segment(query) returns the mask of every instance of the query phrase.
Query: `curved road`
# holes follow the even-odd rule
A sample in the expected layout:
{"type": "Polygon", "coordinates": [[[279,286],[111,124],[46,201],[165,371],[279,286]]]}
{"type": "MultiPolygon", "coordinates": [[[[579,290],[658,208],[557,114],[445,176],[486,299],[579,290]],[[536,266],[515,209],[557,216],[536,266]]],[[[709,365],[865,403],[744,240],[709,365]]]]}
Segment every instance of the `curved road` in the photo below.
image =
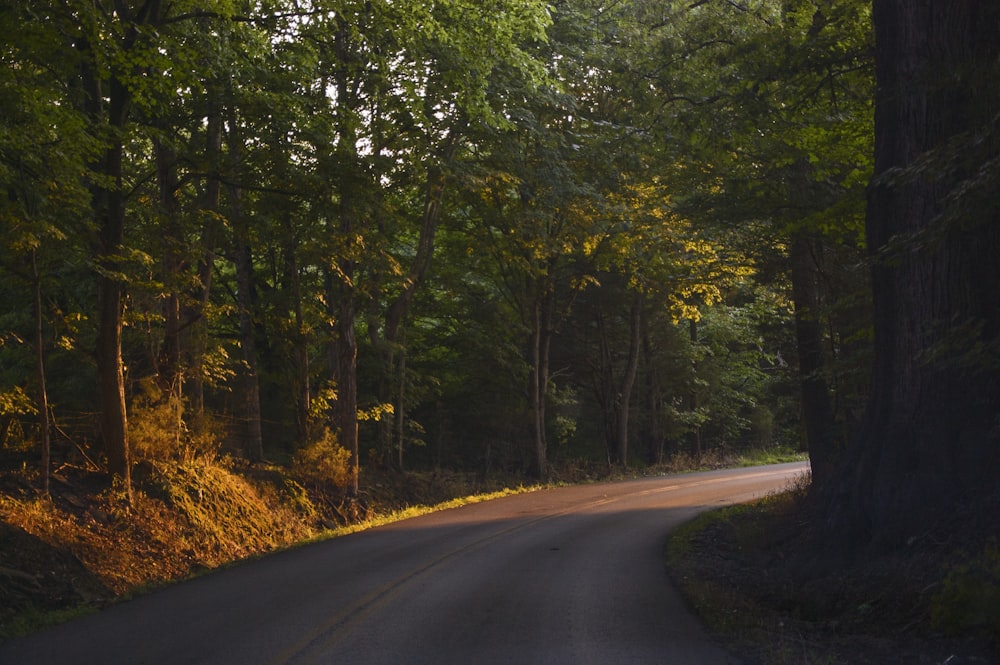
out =
{"type": "Polygon", "coordinates": [[[0,647],[1,665],[182,665],[386,664],[538,665],[630,664],[725,665],[740,662],[711,642],[671,586],[662,558],[666,533],[704,509],[747,500],[784,488],[807,469],[805,464],[788,464],[538,491],[420,517],[364,532],[283,552],[184,583],[0,647]]]}

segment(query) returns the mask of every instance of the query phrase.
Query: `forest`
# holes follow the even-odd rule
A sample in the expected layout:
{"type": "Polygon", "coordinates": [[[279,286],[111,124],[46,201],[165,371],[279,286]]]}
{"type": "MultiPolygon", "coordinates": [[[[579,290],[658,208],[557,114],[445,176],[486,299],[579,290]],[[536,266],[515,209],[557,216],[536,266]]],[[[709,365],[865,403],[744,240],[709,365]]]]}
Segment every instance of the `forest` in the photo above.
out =
{"type": "Polygon", "coordinates": [[[552,462],[582,458],[625,465],[718,448],[802,445],[800,376],[831,394],[827,430],[846,436],[864,399],[868,297],[861,262],[864,190],[872,168],[872,51],[869,13],[862,2],[831,6],[828,16],[809,3],[672,3],[504,2],[496,8],[460,3],[213,4],[148,3],[142,7],[38,4],[5,10],[3,173],[3,442],[46,444],[58,459],[83,452],[127,483],[131,464],[155,448],[223,448],[254,462],[325,442],[350,452],[354,490],[363,465],[495,467],[544,475],[552,462]]]}
{"type": "Polygon", "coordinates": [[[619,469],[765,448],[809,452],[814,497],[842,547],[893,547],[928,519],[992,493],[1000,463],[998,147],[998,10],[970,0],[950,3],[846,0],[360,0],[60,1],[5,2],[0,12],[0,436],[5,464],[43,492],[55,468],[91,467],[127,493],[150,470],[205,457],[324,469],[347,498],[364,489],[366,469],[458,469],[547,479],[559,467],[590,464],[619,469]]]}

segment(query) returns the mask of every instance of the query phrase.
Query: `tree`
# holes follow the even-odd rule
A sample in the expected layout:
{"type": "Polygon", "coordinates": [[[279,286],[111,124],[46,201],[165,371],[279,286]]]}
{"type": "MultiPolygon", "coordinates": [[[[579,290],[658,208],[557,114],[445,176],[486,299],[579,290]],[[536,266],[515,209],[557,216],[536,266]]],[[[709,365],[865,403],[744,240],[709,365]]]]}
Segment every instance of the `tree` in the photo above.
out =
{"type": "Polygon", "coordinates": [[[832,499],[838,525],[847,527],[853,546],[891,547],[925,530],[930,522],[992,490],[1000,467],[1000,431],[996,422],[1000,401],[1000,267],[1000,207],[995,199],[1000,151],[997,129],[1000,92],[996,84],[1000,51],[1000,9],[995,4],[968,0],[940,3],[929,0],[875,0],[874,5],[878,91],[876,98],[875,178],[871,186],[866,225],[872,268],[875,337],[872,390],[862,431],[832,499]]]}
{"type": "Polygon", "coordinates": [[[851,274],[850,267],[859,263],[865,186],[870,174],[871,116],[870,19],[866,3],[857,0],[754,2],[748,3],[703,2],[673,7],[673,14],[659,33],[661,66],[653,76],[663,105],[657,125],[676,160],[668,166],[669,182],[678,193],[678,210],[701,228],[726,235],[728,244],[755,258],[761,277],[779,289],[788,283],[795,306],[802,422],[817,481],[832,473],[851,416],[844,407],[853,385],[844,374],[844,360],[851,346],[842,340],[860,338],[870,322],[855,304],[864,301],[864,282],[851,274]]]}
{"type": "MultiPolygon", "coordinates": [[[[0,12],[0,29],[8,36],[0,52],[0,189],[0,233],[4,240],[0,257],[0,271],[15,277],[2,298],[8,308],[3,336],[12,340],[29,339],[34,347],[34,372],[14,379],[15,387],[0,386],[0,400],[3,404],[1,429],[5,439],[12,415],[32,411],[38,415],[43,491],[48,492],[50,457],[50,408],[46,366],[50,343],[45,331],[58,301],[52,270],[55,264],[79,267],[81,257],[70,237],[79,242],[78,232],[88,207],[88,192],[79,178],[98,149],[95,139],[87,134],[82,116],[66,102],[68,84],[72,77],[73,62],[66,55],[62,31],[66,26],[44,6],[27,7],[25,3],[12,3],[0,12]],[[11,320],[19,309],[32,311],[31,335],[25,322],[11,320]],[[24,383],[30,383],[34,399],[33,409],[22,400],[24,383]],[[30,286],[30,299],[20,292],[17,286],[30,286]]],[[[19,365],[8,357],[2,363],[7,371],[19,365]]]]}

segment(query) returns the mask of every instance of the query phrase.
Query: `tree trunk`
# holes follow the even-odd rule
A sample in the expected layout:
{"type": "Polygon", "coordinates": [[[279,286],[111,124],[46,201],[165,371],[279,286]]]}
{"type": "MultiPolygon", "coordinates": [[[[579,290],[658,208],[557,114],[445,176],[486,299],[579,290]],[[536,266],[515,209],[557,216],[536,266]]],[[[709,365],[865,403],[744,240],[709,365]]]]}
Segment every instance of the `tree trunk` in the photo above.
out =
{"type": "Polygon", "coordinates": [[[41,279],[37,265],[37,251],[33,249],[31,253],[31,264],[34,287],[33,305],[35,324],[36,372],[38,387],[38,402],[41,451],[42,492],[48,496],[50,487],[51,447],[50,434],[51,430],[46,382],[42,306],[42,296],[41,279]]]}
{"type": "Polygon", "coordinates": [[[857,545],[869,540],[874,548],[893,546],[925,531],[933,519],[972,502],[978,492],[992,490],[1000,465],[1000,442],[995,418],[1000,404],[1000,372],[996,360],[1000,337],[1000,219],[995,198],[996,181],[982,166],[1000,157],[994,116],[1000,105],[1000,89],[995,84],[997,57],[1000,53],[999,10],[996,4],[971,0],[875,0],[874,7],[877,77],[875,179],[870,190],[867,224],[868,246],[873,255],[874,355],[872,394],[852,462],[841,484],[848,494],[833,501],[835,523],[847,526],[857,545]]]}
{"type": "Polygon", "coordinates": [[[208,339],[208,324],[206,316],[211,295],[216,250],[220,235],[219,228],[222,187],[221,168],[223,137],[223,119],[222,94],[219,85],[209,85],[207,94],[208,114],[206,125],[205,151],[208,170],[201,205],[203,222],[200,245],[201,254],[197,267],[197,282],[190,300],[192,304],[185,307],[183,328],[188,331],[187,377],[191,385],[187,391],[193,429],[198,433],[204,430],[205,402],[204,389],[205,385],[204,362],[208,339]]]}
{"type": "Polygon", "coordinates": [[[644,445],[648,462],[655,464],[663,464],[665,457],[665,440],[662,414],[664,403],[654,357],[652,340],[650,333],[649,316],[644,316],[641,321],[642,329],[641,333],[644,382],[644,389],[646,415],[643,436],[644,445]]]}
{"type": "Polygon", "coordinates": [[[795,327],[798,357],[802,420],[804,425],[814,484],[818,487],[828,480],[836,457],[833,415],[826,375],[827,365],[824,350],[823,325],[820,312],[821,304],[819,273],[817,263],[819,241],[809,238],[801,231],[792,238],[790,249],[791,280],[795,311],[795,327]]]}
{"type": "MultiPolygon", "coordinates": [[[[357,498],[359,489],[359,452],[357,406],[357,344],[355,328],[356,318],[353,289],[346,285],[339,290],[339,304],[336,324],[337,336],[337,391],[336,418],[339,442],[349,453],[349,473],[347,491],[348,497],[357,498]]],[[[350,279],[353,274],[353,267],[344,267],[344,277],[350,279]]]]}
{"type": "Polygon", "coordinates": [[[533,455],[531,472],[544,480],[548,472],[546,425],[547,394],[549,379],[549,358],[551,345],[553,308],[552,294],[540,295],[534,304],[533,321],[530,342],[531,369],[529,387],[529,400],[532,422],[533,455]]]}
{"type": "MultiPolygon", "coordinates": [[[[692,371],[691,390],[689,396],[689,408],[692,413],[696,415],[700,407],[700,401],[699,388],[697,380],[698,376],[698,371],[697,362],[692,359],[692,371]]],[[[702,449],[701,426],[696,424],[691,432],[690,436],[696,461],[700,463],[703,453],[702,449]]],[[[694,319],[689,319],[689,338],[693,350],[697,345],[699,341],[698,325],[698,321],[694,319]]]]}
{"type": "Polygon", "coordinates": [[[641,293],[635,293],[629,316],[630,335],[628,357],[621,383],[618,390],[616,415],[617,419],[616,443],[618,461],[624,467],[628,467],[628,427],[630,416],[630,408],[631,398],[638,370],[641,339],[641,315],[643,298],[641,293]]]}
{"type": "MultiPolygon", "coordinates": [[[[441,162],[428,166],[424,188],[424,200],[416,249],[412,263],[402,283],[402,290],[386,310],[382,339],[378,339],[377,326],[370,324],[369,328],[374,346],[380,353],[386,378],[380,383],[379,393],[382,403],[389,402],[393,384],[397,387],[400,397],[396,414],[396,448],[398,466],[402,470],[402,425],[405,418],[401,396],[405,379],[405,348],[400,340],[403,335],[402,326],[411,308],[413,297],[427,275],[434,253],[436,233],[447,183],[447,169],[453,161],[459,142],[459,131],[455,130],[447,137],[439,158],[441,162]],[[397,351],[403,355],[398,366],[395,359],[397,351]]],[[[381,435],[387,452],[391,450],[393,436],[391,423],[387,419],[381,426],[381,435]]]]}
{"type": "MultiPolygon", "coordinates": [[[[130,461],[125,393],[125,381],[121,350],[125,290],[123,282],[121,260],[124,250],[125,209],[123,163],[127,127],[132,99],[131,93],[117,76],[108,72],[86,37],[76,40],[75,46],[81,56],[81,77],[84,96],[84,109],[97,135],[110,137],[102,161],[94,166],[102,179],[91,185],[94,215],[98,231],[93,261],[97,275],[97,336],[95,352],[99,385],[100,421],[101,435],[112,481],[120,483],[127,493],[131,494],[130,461]]],[[[149,0],[135,17],[124,4],[113,20],[120,22],[121,34],[119,45],[124,53],[131,51],[142,34],[141,26],[156,25],[161,18],[162,4],[159,0],[149,0]]]]}
{"type": "Polygon", "coordinates": [[[397,396],[395,407],[395,426],[396,440],[397,462],[398,469],[402,471],[404,467],[404,455],[405,433],[406,363],[407,354],[404,339],[402,339],[405,335],[405,331],[401,336],[401,342],[397,396]]]}
{"type": "Polygon", "coordinates": [[[292,362],[292,399],[294,407],[297,439],[302,444],[310,443],[313,439],[310,420],[312,398],[310,380],[309,335],[304,321],[302,283],[297,253],[298,243],[295,238],[290,219],[286,216],[284,220],[285,241],[284,246],[285,262],[284,269],[286,286],[291,290],[291,295],[295,331],[290,342],[292,346],[291,358],[292,362]]]}
{"type": "Polygon", "coordinates": [[[263,460],[263,443],[261,418],[258,358],[253,318],[253,300],[252,296],[253,282],[253,271],[251,251],[241,232],[237,231],[235,250],[237,281],[237,293],[240,327],[240,341],[244,364],[243,388],[244,394],[246,431],[246,443],[245,448],[248,460],[252,463],[257,463],[263,460]]]}
{"type": "MultiPolygon", "coordinates": [[[[250,246],[248,222],[243,212],[241,187],[232,183],[228,188],[230,208],[230,223],[233,228],[233,236],[237,285],[237,305],[239,310],[240,340],[244,364],[244,386],[246,454],[251,464],[259,463],[263,458],[263,439],[262,435],[258,362],[253,315],[253,266],[250,246]]],[[[229,150],[233,176],[238,178],[241,170],[241,160],[242,140],[239,134],[235,113],[230,112],[230,143],[229,150]]]]}
{"type": "Polygon", "coordinates": [[[160,140],[154,140],[154,147],[160,203],[160,227],[163,244],[163,267],[165,291],[163,295],[164,330],[163,341],[155,361],[158,381],[164,396],[164,401],[173,414],[173,435],[175,446],[179,445],[183,429],[183,370],[181,360],[181,311],[179,291],[182,272],[186,269],[184,236],[179,217],[179,205],[175,194],[180,186],[177,173],[177,157],[172,147],[160,140]]]}
{"type": "MultiPolygon", "coordinates": [[[[124,250],[125,204],[123,190],[123,136],[128,112],[129,94],[123,85],[113,77],[109,84],[109,123],[116,137],[105,153],[101,174],[111,182],[110,186],[94,185],[94,205],[99,231],[94,261],[97,272],[97,297],[98,305],[96,355],[99,383],[99,395],[101,411],[101,435],[111,477],[130,492],[131,486],[124,369],[121,352],[125,288],[122,279],[121,259],[124,250]]],[[[94,94],[100,94],[99,88],[94,90],[94,94]]]]}

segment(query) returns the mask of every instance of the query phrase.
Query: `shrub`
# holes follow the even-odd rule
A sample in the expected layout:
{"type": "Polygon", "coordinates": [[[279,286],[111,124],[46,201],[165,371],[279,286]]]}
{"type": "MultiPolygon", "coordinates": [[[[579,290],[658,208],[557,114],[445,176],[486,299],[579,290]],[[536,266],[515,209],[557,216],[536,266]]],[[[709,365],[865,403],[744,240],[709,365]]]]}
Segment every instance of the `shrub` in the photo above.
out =
{"type": "Polygon", "coordinates": [[[325,429],[320,438],[296,452],[293,458],[292,471],[294,476],[302,480],[304,484],[318,488],[331,485],[341,488],[346,487],[350,477],[349,461],[350,453],[337,442],[336,437],[329,429],[325,429]]]}
{"type": "Polygon", "coordinates": [[[129,416],[129,438],[131,449],[136,460],[172,460],[182,462],[189,462],[200,456],[213,459],[218,455],[221,437],[211,426],[198,427],[199,433],[195,434],[188,428],[184,418],[184,401],[173,395],[167,395],[156,383],[154,379],[150,378],[140,382],[141,393],[133,401],[129,416]]]}
{"type": "Polygon", "coordinates": [[[932,619],[934,627],[950,634],[977,633],[993,640],[1000,640],[1000,548],[996,540],[992,540],[983,550],[981,554],[951,569],[945,577],[940,591],[932,600],[932,619]]]}

